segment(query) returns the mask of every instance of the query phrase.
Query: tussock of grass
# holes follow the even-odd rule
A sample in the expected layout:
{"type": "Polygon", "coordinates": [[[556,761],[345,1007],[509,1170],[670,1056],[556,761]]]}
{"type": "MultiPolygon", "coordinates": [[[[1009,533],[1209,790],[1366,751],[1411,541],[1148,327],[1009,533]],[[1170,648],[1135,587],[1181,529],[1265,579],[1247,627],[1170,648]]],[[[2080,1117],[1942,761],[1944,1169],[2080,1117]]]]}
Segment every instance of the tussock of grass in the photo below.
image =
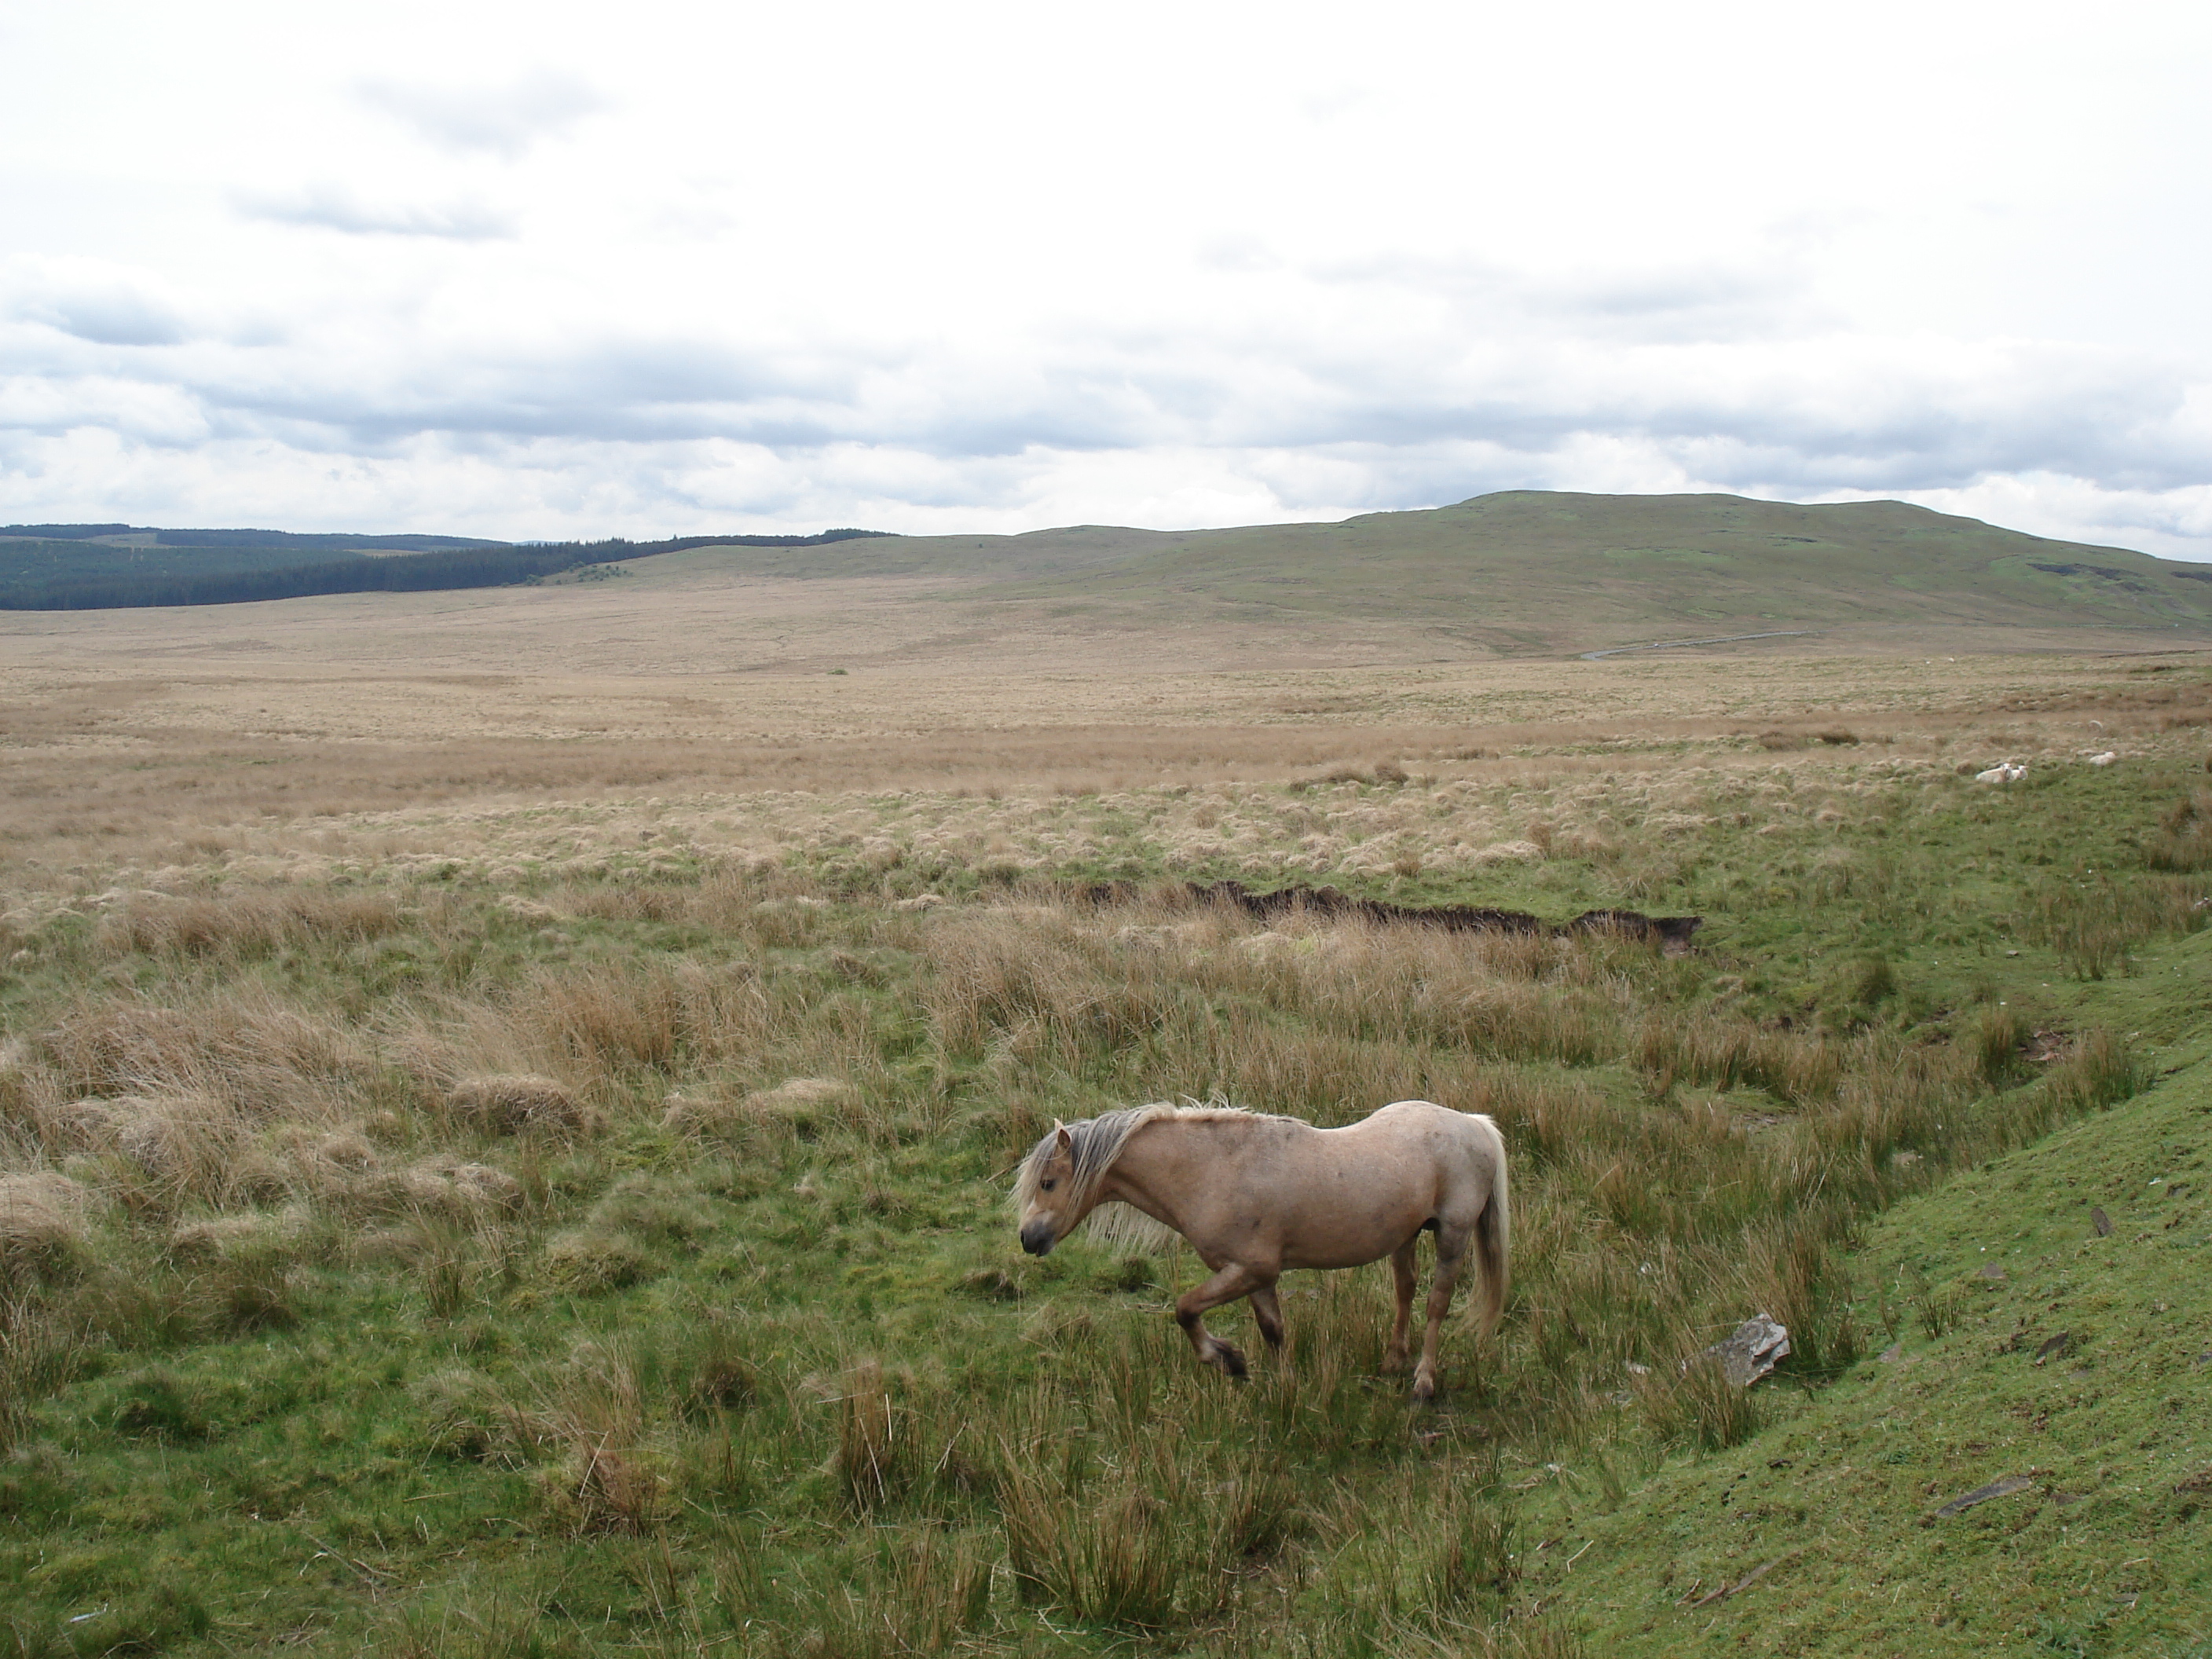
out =
{"type": "Polygon", "coordinates": [[[544,1273],[549,1282],[559,1290],[586,1294],[623,1288],[654,1276],[661,1267],[651,1250],[641,1241],[621,1231],[592,1226],[560,1233],[549,1241],[544,1252],[544,1273]]]}
{"type": "Polygon", "coordinates": [[[0,1289],[13,1290],[18,1283],[66,1273],[88,1241],[86,1218],[96,1202],[95,1194],[78,1181],[51,1170],[0,1176],[0,1289]]]}
{"type": "Polygon", "coordinates": [[[490,1377],[470,1367],[455,1367],[423,1375],[409,1385],[409,1397],[426,1451],[447,1458],[482,1462],[519,1455],[533,1439],[527,1417],[504,1397],[490,1377]]]}
{"type": "Polygon", "coordinates": [[[569,1132],[585,1127],[591,1121],[588,1111],[570,1090],[556,1079],[540,1074],[467,1077],[454,1084],[447,1097],[447,1106],[459,1119],[497,1133],[510,1133],[532,1129],[569,1132]]]}

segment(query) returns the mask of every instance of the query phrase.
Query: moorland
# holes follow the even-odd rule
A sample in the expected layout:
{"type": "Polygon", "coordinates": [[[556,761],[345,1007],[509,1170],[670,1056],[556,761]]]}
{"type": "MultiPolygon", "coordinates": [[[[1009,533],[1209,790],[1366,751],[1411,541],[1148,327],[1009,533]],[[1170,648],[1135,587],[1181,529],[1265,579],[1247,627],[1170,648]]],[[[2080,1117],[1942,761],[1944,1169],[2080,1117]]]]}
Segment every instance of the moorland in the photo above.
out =
{"type": "MultiPolygon", "coordinates": [[[[0,1636],[15,1653],[1188,1653],[2207,1652],[2212,1114],[2212,665],[2199,625],[2091,571],[1913,588],[1861,577],[1829,605],[1680,525],[1602,532],[1618,576],[1578,611],[1544,597],[1559,549],[1465,605],[1495,636],[1409,626],[1449,599],[1393,586],[1389,553],[1180,567],[1140,532],[1059,532],[1112,572],[889,565],[819,574],[702,548],[635,560],[598,582],[0,619],[0,1636]],[[1005,1203],[1011,1165],[1053,1120],[1179,1097],[1341,1122],[1409,1095],[1493,1114],[1516,1159],[1514,1291],[1494,1340],[1454,1318],[1435,1408],[1382,1371],[1388,1268],[1285,1280],[1291,1358],[1238,1389],[1194,1366],[1165,1309],[1202,1271],[1188,1255],[1076,1239],[1040,1261],[1019,1252],[1005,1203]],[[1686,955],[1626,938],[1464,935],[1320,913],[1260,919],[1190,894],[1217,878],[1565,917],[1608,906],[1705,918],[1686,955]],[[1790,1358],[1746,1391],[1697,1356],[1755,1311],[1790,1328],[1790,1358]],[[1585,650],[1737,631],[1776,638],[1586,660],[1585,650]]],[[[2103,549],[2035,559],[2197,587],[2103,549]]],[[[905,538],[831,550],[888,560],[905,538]]]]}

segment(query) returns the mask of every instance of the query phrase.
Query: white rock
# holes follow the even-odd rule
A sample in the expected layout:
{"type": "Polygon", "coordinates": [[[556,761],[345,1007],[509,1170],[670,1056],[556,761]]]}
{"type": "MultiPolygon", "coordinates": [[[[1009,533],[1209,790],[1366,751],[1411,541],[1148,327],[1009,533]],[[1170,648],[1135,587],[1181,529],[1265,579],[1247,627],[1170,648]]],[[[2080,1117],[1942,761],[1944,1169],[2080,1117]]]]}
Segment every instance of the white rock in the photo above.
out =
{"type": "Polygon", "coordinates": [[[1729,1337],[1704,1351],[1704,1356],[1718,1361],[1729,1382],[1737,1388],[1747,1387],[1772,1370],[1776,1364],[1792,1352],[1788,1330],[1763,1312],[1743,1322],[1729,1337]]]}

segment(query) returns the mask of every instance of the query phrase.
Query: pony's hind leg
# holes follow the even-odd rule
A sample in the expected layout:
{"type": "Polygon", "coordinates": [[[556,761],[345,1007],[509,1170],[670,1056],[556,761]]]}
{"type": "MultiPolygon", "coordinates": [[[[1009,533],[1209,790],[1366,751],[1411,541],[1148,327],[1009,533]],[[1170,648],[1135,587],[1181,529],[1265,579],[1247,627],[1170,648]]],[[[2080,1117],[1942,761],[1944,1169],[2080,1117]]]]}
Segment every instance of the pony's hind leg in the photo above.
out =
{"type": "Polygon", "coordinates": [[[1437,1233],[1437,1253],[1435,1279],[1427,1301],[1421,1358],[1413,1375],[1413,1396],[1418,1401],[1431,1401],[1436,1390],[1437,1362],[1443,1328],[1449,1312],[1459,1273],[1465,1262],[1471,1239],[1471,1230],[1440,1224],[1437,1233]]]}
{"type": "MultiPolygon", "coordinates": [[[[1206,1282],[1178,1298],[1175,1315],[1200,1362],[1215,1365],[1232,1378],[1243,1378],[1249,1374],[1243,1352],[1234,1345],[1213,1337],[1204,1327],[1201,1317],[1206,1311],[1273,1285],[1273,1280],[1234,1261],[1221,1267],[1206,1282]]],[[[1275,1323],[1280,1328],[1279,1313],[1275,1323]]]]}
{"type": "Polygon", "coordinates": [[[1250,1298],[1260,1329],[1272,1352],[1279,1358],[1284,1351],[1286,1334],[1275,1286],[1272,1283],[1256,1286],[1250,1293],[1250,1298]]]}
{"type": "Polygon", "coordinates": [[[1391,1255],[1395,1293],[1395,1322],[1385,1351],[1382,1369],[1392,1373],[1402,1370],[1407,1362],[1411,1312],[1416,1285],[1416,1250],[1419,1236],[1418,1232],[1391,1255]]]}

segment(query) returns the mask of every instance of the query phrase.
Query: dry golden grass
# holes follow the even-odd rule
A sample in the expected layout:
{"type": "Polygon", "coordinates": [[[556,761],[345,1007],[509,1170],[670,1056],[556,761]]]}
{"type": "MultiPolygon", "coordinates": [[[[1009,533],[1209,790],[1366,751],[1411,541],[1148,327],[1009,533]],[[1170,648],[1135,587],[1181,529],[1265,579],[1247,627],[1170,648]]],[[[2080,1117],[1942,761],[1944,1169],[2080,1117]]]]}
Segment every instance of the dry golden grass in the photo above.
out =
{"type": "MultiPolygon", "coordinates": [[[[908,793],[969,857],[990,855],[994,811],[953,803],[1132,794],[1312,780],[1330,789],[1403,775],[1497,797],[1615,776],[1660,781],[1705,766],[1751,775],[1778,766],[1810,782],[1863,775],[1874,759],[1946,767],[2013,758],[2042,763],[2114,747],[2185,751],[2212,716],[2198,678],[2136,657],[1826,655],[1200,670],[1158,655],[1070,647],[1045,671],[1012,672],[939,658],[889,660],[846,674],[768,672],[543,674],[560,641],[524,629],[515,672],[459,674],[405,654],[349,663],[346,635],[302,625],[274,659],[194,633],[201,613],[159,613],[185,632],[146,673],[142,612],[10,623],[0,637],[0,750],[9,782],[0,813],[0,919],[24,890],[164,890],[173,900],[130,923],[182,953],[212,948],[199,898],[211,867],[311,874],[323,858],[392,863],[471,854],[522,826],[516,850],[543,858],[569,820],[568,856],[623,838],[740,850],[747,820],[770,820],[751,850],[773,858],[794,816],[825,817],[823,797],[908,793]],[[95,638],[133,665],[104,667],[95,638]]],[[[1604,835],[1536,811],[1501,817],[1437,844],[1367,848],[1398,874],[1525,859],[1559,836],[1604,835]]],[[[389,915],[295,894],[272,898],[257,926],[274,937],[307,927],[388,930],[389,915]]],[[[1330,826],[1317,818],[1297,838],[1306,854],[1329,854],[1330,826]]],[[[1189,830],[1210,830],[1196,802],[1189,830]]]]}
{"type": "Polygon", "coordinates": [[[85,1213],[96,1202],[94,1192],[70,1176],[51,1170],[37,1170],[0,1176],[0,1284],[48,1266],[68,1255],[85,1242],[85,1213]]]}
{"type": "Polygon", "coordinates": [[[574,1132],[589,1123],[589,1114],[574,1094],[556,1079],[537,1074],[496,1074],[461,1079],[447,1097],[449,1109],[464,1121],[504,1134],[536,1128],[574,1132]]]}

